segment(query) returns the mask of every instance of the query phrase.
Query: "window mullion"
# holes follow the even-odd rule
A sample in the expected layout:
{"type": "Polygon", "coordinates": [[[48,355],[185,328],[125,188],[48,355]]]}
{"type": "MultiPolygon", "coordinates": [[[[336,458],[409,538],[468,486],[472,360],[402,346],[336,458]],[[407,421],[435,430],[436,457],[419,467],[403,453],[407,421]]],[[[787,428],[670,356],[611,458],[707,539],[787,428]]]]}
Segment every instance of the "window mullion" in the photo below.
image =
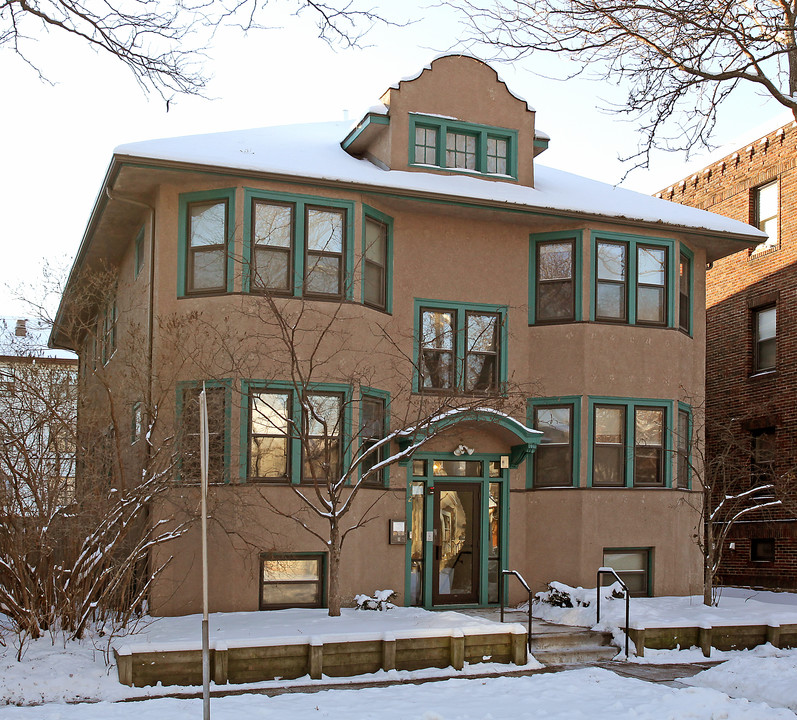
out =
{"type": "Polygon", "coordinates": [[[294,222],[294,231],[295,235],[294,248],[293,287],[293,297],[302,297],[304,281],[305,251],[306,225],[307,220],[306,215],[305,202],[302,200],[297,200],[296,204],[294,222]]]}
{"type": "Polygon", "coordinates": [[[624,470],[625,478],[625,487],[632,488],[634,484],[634,459],[636,443],[636,416],[633,404],[623,405],[625,412],[625,434],[624,438],[625,446],[625,466],[624,470]]]}
{"type": "Polygon", "coordinates": [[[639,282],[637,272],[637,247],[636,242],[630,241],[627,245],[627,255],[628,271],[626,275],[626,286],[625,291],[627,307],[628,324],[632,325],[636,324],[636,317],[638,293],[639,282]]]}
{"type": "Polygon", "coordinates": [[[453,387],[464,391],[465,379],[465,357],[467,353],[466,320],[467,311],[455,309],[456,325],[456,331],[454,339],[455,373],[453,387]]]}

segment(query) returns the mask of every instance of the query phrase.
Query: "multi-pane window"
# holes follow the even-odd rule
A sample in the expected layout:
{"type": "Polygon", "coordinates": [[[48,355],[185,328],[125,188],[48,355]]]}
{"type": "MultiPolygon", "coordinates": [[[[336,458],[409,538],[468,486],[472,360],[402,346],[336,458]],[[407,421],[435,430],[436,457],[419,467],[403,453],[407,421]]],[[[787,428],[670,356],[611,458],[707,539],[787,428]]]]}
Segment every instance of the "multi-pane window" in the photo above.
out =
{"type": "Polygon", "coordinates": [[[779,199],[778,181],[776,180],[754,189],[754,225],[768,235],[768,239],[757,247],[756,250],[762,250],[777,246],[778,240],[778,221],[779,199]]]}
{"type": "Polygon", "coordinates": [[[552,322],[573,320],[575,315],[574,289],[574,241],[561,241],[539,242],[536,246],[536,322],[552,322]]]}
{"type": "Polygon", "coordinates": [[[386,309],[388,230],[387,225],[383,222],[367,217],[364,224],[365,239],[363,277],[364,289],[363,299],[365,303],[381,309],[386,309]]]}
{"type": "Polygon", "coordinates": [[[663,325],[667,323],[667,294],[666,290],[667,252],[666,248],[638,244],[636,248],[637,254],[637,281],[636,320],[638,324],[663,325]]]}
{"type": "Polygon", "coordinates": [[[603,405],[596,405],[594,409],[593,486],[625,486],[625,423],[625,406],[603,405]]]}
{"type": "Polygon", "coordinates": [[[301,607],[322,607],[324,599],[323,594],[324,572],[324,554],[267,554],[261,556],[260,610],[301,607]]]}
{"type": "Polygon", "coordinates": [[[446,167],[460,169],[473,170],[477,170],[477,139],[474,135],[456,132],[446,132],[446,167]]]}
{"type": "MultiPolygon", "coordinates": [[[[385,435],[385,402],[383,398],[369,397],[363,397],[360,412],[360,455],[365,455],[385,435]]],[[[384,448],[373,451],[363,458],[361,469],[362,474],[366,473],[385,457],[384,448]]],[[[368,478],[368,482],[381,483],[383,478],[383,471],[379,470],[374,473],[368,478]]]]}
{"type": "Polygon", "coordinates": [[[534,487],[565,487],[573,485],[573,440],[572,436],[573,414],[573,406],[538,406],[534,408],[534,428],[544,433],[540,444],[533,455],[534,469],[534,487]]]}
{"type": "MultiPolygon", "coordinates": [[[[628,588],[631,596],[643,597],[650,595],[650,567],[651,549],[635,549],[613,548],[604,550],[603,559],[603,566],[613,568],[628,588]]],[[[603,579],[606,584],[611,584],[614,580],[608,576],[603,579]]]]}
{"type": "MultiPolygon", "coordinates": [[[[202,387],[192,387],[183,389],[182,396],[181,427],[181,459],[180,476],[183,481],[195,482],[200,480],[200,436],[199,395],[202,387]]],[[[209,444],[208,465],[208,478],[210,482],[221,482],[224,478],[224,462],[226,439],[225,425],[226,419],[226,390],[222,387],[206,388],[209,444]]]]}
{"type": "Polygon", "coordinates": [[[341,469],[341,442],[342,396],[337,393],[317,393],[305,395],[306,401],[303,405],[302,423],[303,427],[303,481],[325,481],[337,479],[341,469]]]}
{"type": "Polygon", "coordinates": [[[753,312],[754,340],[754,371],[758,372],[776,369],[776,306],[771,306],[766,308],[758,309],[753,312]]]}
{"type": "Polygon", "coordinates": [[[263,391],[250,394],[250,422],[249,475],[250,479],[287,480],[290,476],[291,397],[288,392],[277,392],[263,391]]]}
{"type": "Polygon", "coordinates": [[[664,486],[664,452],[665,410],[661,408],[636,407],[634,411],[634,475],[633,480],[635,486],[664,486]]]}
{"type": "Polygon", "coordinates": [[[774,562],[776,554],[775,541],[773,538],[760,538],[758,539],[751,539],[751,549],[750,558],[752,562],[774,562]]]}
{"type": "Polygon", "coordinates": [[[690,474],[691,423],[689,413],[679,409],[677,419],[677,436],[676,440],[677,456],[677,483],[680,487],[684,488],[688,487],[690,474]]]}
{"type": "Polygon", "coordinates": [[[417,126],[415,130],[415,145],[414,162],[419,164],[438,165],[437,152],[437,142],[438,132],[436,128],[432,128],[417,126]]]}
{"type": "Polygon", "coordinates": [[[455,385],[456,319],[456,313],[452,310],[421,310],[421,346],[420,371],[424,388],[439,389],[453,389],[455,385]]]}
{"type": "Polygon", "coordinates": [[[685,254],[680,254],[679,271],[679,328],[685,332],[691,333],[691,280],[692,264],[690,259],[685,254]]]}
{"type": "Polygon", "coordinates": [[[343,263],[345,239],[346,215],[345,210],[315,207],[307,207],[305,219],[305,260],[304,289],[307,294],[340,297],[343,291],[343,263]]]}
{"type": "Polygon", "coordinates": [[[595,317],[599,320],[625,321],[627,317],[627,259],[628,249],[625,243],[601,241],[597,245],[597,265],[596,308],[595,317]]]}
{"type": "Polygon", "coordinates": [[[285,203],[279,203],[257,199],[252,200],[252,274],[251,285],[253,289],[264,289],[275,292],[289,292],[292,285],[294,205],[285,203]]]}
{"type": "Polygon", "coordinates": [[[490,137],[488,135],[487,142],[487,162],[486,173],[506,175],[508,164],[508,152],[509,144],[506,139],[490,137]]]}
{"type": "Polygon", "coordinates": [[[466,315],[465,362],[465,391],[482,392],[497,390],[498,354],[498,333],[500,321],[498,314],[477,313],[468,311],[466,315]]]}
{"type": "Polygon", "coordinates": [[[227,265],[226,232],[228,221],[228,204],[226,200],[211,200],[213,201],[189,203],[187,213],[187,229],[188,247],[186,269],[187,273],[186,284],[188,292],[201,292],[224,291],[227,285],[226,271],[227,265]]]}

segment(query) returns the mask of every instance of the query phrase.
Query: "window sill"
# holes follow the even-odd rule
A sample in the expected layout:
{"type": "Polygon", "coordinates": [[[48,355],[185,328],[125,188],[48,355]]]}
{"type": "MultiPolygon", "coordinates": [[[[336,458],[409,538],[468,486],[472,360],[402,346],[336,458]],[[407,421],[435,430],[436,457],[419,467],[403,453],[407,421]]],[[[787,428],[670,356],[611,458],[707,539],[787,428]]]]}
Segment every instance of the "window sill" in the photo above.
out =
{"type": "Polygon", "coordinates": [[[777,375],[777,369],[768,369],[755,372],[749,375],[747,379],[754,379],[772,377],[777,375]]]}

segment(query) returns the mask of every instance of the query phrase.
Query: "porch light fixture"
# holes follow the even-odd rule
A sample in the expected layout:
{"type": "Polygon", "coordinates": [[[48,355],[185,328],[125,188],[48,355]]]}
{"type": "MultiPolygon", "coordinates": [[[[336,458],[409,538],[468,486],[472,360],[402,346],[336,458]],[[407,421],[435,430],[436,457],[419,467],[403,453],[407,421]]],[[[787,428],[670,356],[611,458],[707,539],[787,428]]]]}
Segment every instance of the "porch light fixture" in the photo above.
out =
{"type": "Polygon", "coordinates": [[[459,444],[453,452],[454,456],[461,456],[465,454],[472,455],[475,449],[466,446],[463,444],[459,444]]]}

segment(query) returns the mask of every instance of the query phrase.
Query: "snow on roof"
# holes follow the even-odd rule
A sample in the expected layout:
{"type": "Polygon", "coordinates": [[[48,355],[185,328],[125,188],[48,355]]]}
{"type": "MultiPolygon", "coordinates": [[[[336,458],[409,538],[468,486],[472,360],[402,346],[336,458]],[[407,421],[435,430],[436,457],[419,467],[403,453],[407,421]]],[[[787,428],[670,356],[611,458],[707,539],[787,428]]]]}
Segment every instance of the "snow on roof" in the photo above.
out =
{"type": "Polygon", "coordinates": [[[51,324],[39,319],[23,318],[8,316],[0,316],[0,355],[18,357],[31,357],[76,360],[77,356],[70,351],[48,348],[48,340],[51,329],[51,324]]]}
{"type": "Polygon", "coordinates": [[[540,165],[535,163],[535,188],[509,182],[499,182],[466,175],[446,175],[434,172],[417,172],[382,169],[368,161],[351,156],[339,146],[351,125],[348,121],[270,127],[145,141],[121,145],[114,150],[117,155],[229,168],[238,170],[365,185],[390,190],[430,193],[445,197],[502,203],[519,208],[587,214],[749,236],[754,242],[766,238],[765,233],[739,221],[540,165]]]}

